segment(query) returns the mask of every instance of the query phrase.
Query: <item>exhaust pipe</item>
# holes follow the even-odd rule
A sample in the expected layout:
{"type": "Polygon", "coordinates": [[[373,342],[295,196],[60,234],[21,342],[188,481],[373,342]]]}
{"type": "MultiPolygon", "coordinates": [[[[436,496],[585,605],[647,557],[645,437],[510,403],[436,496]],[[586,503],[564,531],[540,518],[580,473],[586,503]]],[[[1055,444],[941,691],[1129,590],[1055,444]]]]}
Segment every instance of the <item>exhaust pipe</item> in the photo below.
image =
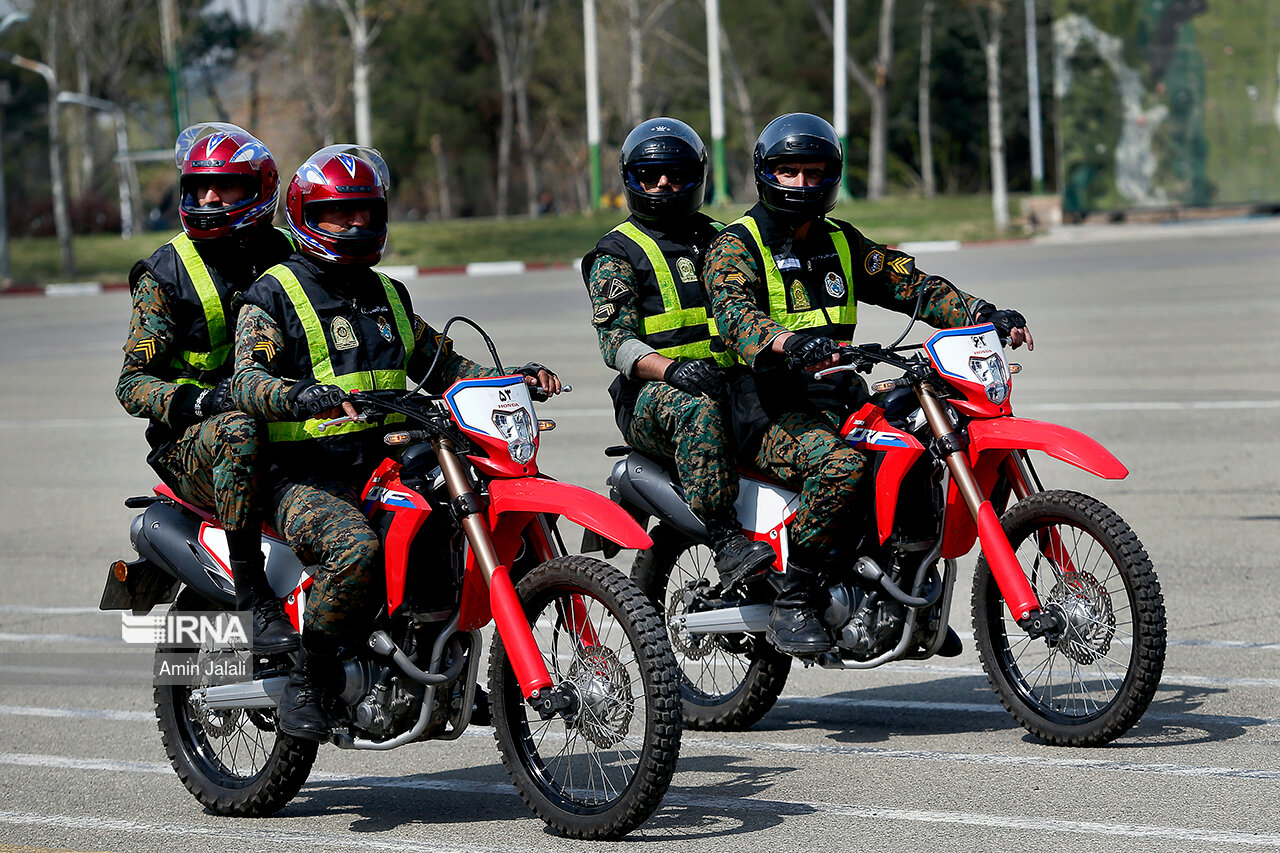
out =
{"type": "Polygon", "coordinates": [[[204,704],[207,709],[217,711],[251,708],[273,709],[279,706],[288,678],[284,676],[276,676],[271,678],[209,687],[204,692],[204,704]]]}
{"type": "Polygon", "coordinates": [[[674,625],[692,634],[715,634],[756,633],[763,632],[767,627],[773,606],[766,604],[754,604],[740,607],[717,609],[686,614],[672,618],[674,625]]]}

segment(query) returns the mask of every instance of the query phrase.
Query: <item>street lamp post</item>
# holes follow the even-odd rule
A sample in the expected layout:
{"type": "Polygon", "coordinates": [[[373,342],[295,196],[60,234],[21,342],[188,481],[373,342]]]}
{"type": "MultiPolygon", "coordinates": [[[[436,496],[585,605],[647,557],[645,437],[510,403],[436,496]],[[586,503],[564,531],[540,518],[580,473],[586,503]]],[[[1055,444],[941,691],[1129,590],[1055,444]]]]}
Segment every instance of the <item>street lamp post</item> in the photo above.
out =
{"type": "Polygon", "coordinates": [[[113,102],[75,92],[65,91],[56,96],[58,103],[76,104],[110,113],[115,125],[117,148],[118,186],[121,222],[121,238],[126,239],[132,236],[134,231],[133,208],[128,176],[128,158],[129,154],[125,118],[122,110],[113,102]]]}

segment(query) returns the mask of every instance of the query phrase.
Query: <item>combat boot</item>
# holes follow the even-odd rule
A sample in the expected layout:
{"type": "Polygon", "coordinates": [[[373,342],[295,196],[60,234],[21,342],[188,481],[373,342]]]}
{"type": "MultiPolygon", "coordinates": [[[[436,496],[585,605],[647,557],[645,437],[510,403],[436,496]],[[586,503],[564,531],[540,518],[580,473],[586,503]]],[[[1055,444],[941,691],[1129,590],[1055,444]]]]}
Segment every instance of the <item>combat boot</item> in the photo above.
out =
{"type": "Polygon", "coordinates": [[[339,660],[337,653],[309,634],[302,643],[294,667],[289,676],[277,713],[278,730],[290,736],[308,741],[325,742],[330,736],[334,724],[323,706],[335,687],[339,660]]]}
{"type": "Polygon", "coordinates": [[[292,625],[266,579],[263,558],[259,551],[256,560],[251,559],[246,561],[230,560],[235,587],[237,610],[252,613],[252,652],[256,655],[272,655],[290,652],[298,648],[299,635],[292,625]]]}
{"type": "Polygon", "coordinates": [[[793,562],[788,562],[783,585],[775,600],[766,632],[767,639],[779,650],[791,654],[815,654],[829,651],[834,647],[831,639],[820,620],[816,604],[821,592],[818,573],[800,566],[793,562]]]}
{"type": "Polygon", "coordinates": [[[775,552],[767,542],[748,540],[734,516],[723,519],[710,520],[707,524],[716,568],[722,589],[726,591],[741,583],[764,574],[775,559],[775,552]]]}

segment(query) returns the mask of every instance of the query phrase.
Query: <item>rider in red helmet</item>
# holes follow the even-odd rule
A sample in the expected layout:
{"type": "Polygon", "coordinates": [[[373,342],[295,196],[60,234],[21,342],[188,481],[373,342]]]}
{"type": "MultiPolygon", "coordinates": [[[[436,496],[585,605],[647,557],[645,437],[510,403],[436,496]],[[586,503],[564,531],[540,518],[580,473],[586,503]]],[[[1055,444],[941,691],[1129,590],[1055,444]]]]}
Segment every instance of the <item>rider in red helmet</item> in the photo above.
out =
{"type": "Polygon", "coordinates": [[[234,409],[231,400],[231,341],[236,319],[234,300],[265,269],[290,256],[290,238],[270,225],[278,197],[278,172],[268,147],[242,128],[226,123],[201,123],[185,129],[176,142],[174,159],[179,171],[182,232],[132,268],[129,278],[134,309],[116,396],[131,415],[148,418],[149,463],[179,497],[213,508],[224,523],[238,610],[253,612],[253,650],[261,654],[281,653],[296,647],[298,640],[265,576],[260,542],[261,516],[258,463],[259,437],[254,420],[234,409]]]}
{"type": "MultiPolygon", "coordinates": [[[[235,346],[237,404],[267,423],[274,522],[288,543],[320,566],[306,603],[302,648],[277,714],[280,730],[295,737],[323,742],[340,722],[328,718],[323,700],[337,690],[343,649],[368,638],[368,618],[376,608],[368,597],[380,548],[379,539],[360,510],[358,489],[386,454],[381,439],[386,430],[370,422],[353,422],[321,430],[322,421],[356,413],[344,395],[351,390],[406,389],[408,379],[426,379],[425,389],[439,393],[458,378],[500,375],[453,352],[452,343],[414,314],[404,285],[373,269],[382,256],[387,236],[387,167],[377,150],[340,144],[317,151],[298,170],[287,190],[287,219],[299,250],[286,261],[271,268],[245,293],[235,346]],[[439,363],[426,375],[440,349],[439,363]]],[[[529,384],[559,394],[560,381],[544,367],[532,363],[507,372],[523,374],[529,384]]],[[[473,722],[488,712],[482,704],[473,722]]]]}

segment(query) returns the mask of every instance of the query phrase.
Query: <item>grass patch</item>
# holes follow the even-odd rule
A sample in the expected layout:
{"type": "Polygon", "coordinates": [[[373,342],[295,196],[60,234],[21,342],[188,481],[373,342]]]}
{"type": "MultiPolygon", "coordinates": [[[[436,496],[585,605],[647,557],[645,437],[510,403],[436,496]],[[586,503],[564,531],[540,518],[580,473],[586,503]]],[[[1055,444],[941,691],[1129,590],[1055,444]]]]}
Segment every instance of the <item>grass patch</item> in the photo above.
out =
{"type": "MultiPolygon", "coordinates": [[[[384,264],[429,267],[460,266],[472,262],[520,260],[530,263],[567,263],[590,251],[602,235],[625,218],[625,211],[566,214],[539,218],[470,219],[417,223],[391,223],[390,250],[384,257],[384,264]]],[[[838,204],[833,216],[851,221],[870,238],[883,243],[929,240],[989,240],[1002,236],[994,229],[989,196],[969,195],[933,199],[901,197],[874,202],[858,200],[838,204]]],[[[114,235],[77,236],[73,242],[77,268],[76,281],[124,282],[134,261],[148,256],[173,234],[166,232],[148,232],[125,241],[114,235]]],[[[11,242],[11,271],[15,284],[42,284],[65,281],[55,238],[22,238],[11,242]]],[[[726,222],[739,217],[744,207],[709,207],[705,211],[726,222]]],[[[1016,217],[1017,198],[1010,200],[1016,217]]]]}

